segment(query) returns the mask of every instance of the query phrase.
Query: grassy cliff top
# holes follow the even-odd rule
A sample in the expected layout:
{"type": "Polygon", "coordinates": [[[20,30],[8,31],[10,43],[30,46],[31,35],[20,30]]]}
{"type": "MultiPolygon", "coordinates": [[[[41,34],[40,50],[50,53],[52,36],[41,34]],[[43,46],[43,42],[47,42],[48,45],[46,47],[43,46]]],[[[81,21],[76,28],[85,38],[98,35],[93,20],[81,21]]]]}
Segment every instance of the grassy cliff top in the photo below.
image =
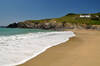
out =
{"type": "Polygon", "coordinates": [[[59,18],[46,19],[38,20],[28,20],[24,22],[37,22],[41,23],[48,22],[59,22],[57,23],[62,22],[68,23],[81,24],[94,25],[100,25],[100,13],[94,13],[84,14],[80,14],[70,13],[66,15],[59,18]],[[85,15],[83,16],[87,15],[90,15],[90,17],[80,17],[80,15],[85,15]]]}

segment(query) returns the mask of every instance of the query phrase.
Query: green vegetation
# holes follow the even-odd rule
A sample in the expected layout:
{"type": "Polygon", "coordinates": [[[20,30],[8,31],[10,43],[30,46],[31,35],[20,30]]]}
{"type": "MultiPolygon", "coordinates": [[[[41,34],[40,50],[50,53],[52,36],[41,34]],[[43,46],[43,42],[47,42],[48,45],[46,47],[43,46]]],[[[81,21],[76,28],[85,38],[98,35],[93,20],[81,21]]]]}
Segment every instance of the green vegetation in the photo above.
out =
{"type": "Polygon", "coordinates": [[[58,18],[47,19],[37,20],[28,20],[25,22],[29,21],[27,22],[41,22],[39,23],[43,22],[41,23],[46,22],[55,22],[53,21],[60,22],[69,23],[76,24],[80,24],[93,25],[100,25],[100,13],[88,14],[78,14],[70,13],[62,17],[58,18]],[[80,15],[91,15],[91,17],[90,18],[86,18],[86,17],[81,18],[80,15]]]}
{"type": "MultiPolygon", "coordinates": [[[[58,21],[56,22],[65,22],[70,23],[81,24],[94,25],[100,25],[100,13],[96,13],[94,14],[88,14],[92,16],[89,18],[81,18],[80,15],[82,14],[69,14],[60,18],[55,19],[58,21]]],[[[86,15],[88,15],[87,13],[86,15]]],[[[84,13],[84,15],[85,15],[85,14],[84,13]]]]}

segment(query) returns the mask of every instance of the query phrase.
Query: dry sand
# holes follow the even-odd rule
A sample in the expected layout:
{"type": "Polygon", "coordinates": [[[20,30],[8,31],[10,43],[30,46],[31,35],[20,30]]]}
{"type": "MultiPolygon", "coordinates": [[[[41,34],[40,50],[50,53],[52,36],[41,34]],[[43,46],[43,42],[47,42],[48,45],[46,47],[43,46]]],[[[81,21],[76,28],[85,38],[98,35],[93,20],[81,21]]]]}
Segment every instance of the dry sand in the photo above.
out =
{"type": "Polygon", "coordinates": [[[100,66],[100,31],[90,30],[73,30],[74,33],[75,31],[76,37],[73,38],[67,42],[64,43],[54,47],[50,48],[46,51],[38,56],[25,63],[21,65],[18,66],[100,66]]]}

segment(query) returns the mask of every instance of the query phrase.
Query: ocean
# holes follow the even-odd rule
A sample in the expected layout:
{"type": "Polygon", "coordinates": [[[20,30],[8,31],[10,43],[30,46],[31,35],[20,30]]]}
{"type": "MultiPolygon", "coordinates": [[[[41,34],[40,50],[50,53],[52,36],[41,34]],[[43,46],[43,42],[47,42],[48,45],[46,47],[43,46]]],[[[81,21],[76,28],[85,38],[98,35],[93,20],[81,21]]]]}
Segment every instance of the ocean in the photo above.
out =
{"type": "Polygon", "coordinates": [[[24,63],[32,58],[36,57],[38,55],[43,52],[47,49],[53,46],[55,46],[61,43],[65,42],[69,40],[69,38],[73,37],[76,35],[73,32],[69,31],[52,31],[48,30],[34,29],[27,29],[11,28],[0,28],[0,66],[13,66],[18,65],[24,63]]]}

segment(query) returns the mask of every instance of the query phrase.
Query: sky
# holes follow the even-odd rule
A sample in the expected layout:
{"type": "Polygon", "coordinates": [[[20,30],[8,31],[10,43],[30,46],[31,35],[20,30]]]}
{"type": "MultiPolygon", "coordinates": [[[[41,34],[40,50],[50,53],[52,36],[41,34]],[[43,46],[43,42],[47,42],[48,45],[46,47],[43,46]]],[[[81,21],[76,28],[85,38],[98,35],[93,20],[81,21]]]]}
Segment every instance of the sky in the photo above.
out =
{"type": "Polygon", "coordinates": [[[0,26],[5,26],[11,23],[24,21],[25,20],[35,20],[42,19],[51,18],[55,18],[63,16],[69,13],[93,13],[100,12],[100,0],[0,0],[0,26]]]}

